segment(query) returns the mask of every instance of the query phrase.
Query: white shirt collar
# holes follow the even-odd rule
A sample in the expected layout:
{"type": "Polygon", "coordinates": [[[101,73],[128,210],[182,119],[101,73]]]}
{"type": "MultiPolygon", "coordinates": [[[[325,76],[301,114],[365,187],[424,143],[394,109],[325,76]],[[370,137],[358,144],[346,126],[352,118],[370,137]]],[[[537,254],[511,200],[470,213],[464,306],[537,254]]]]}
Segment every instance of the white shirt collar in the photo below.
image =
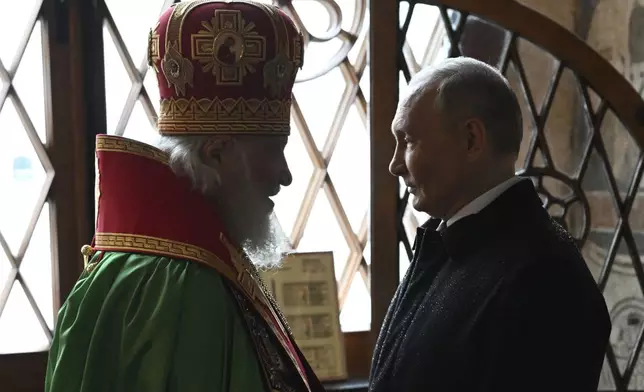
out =
{"type": "MultiPolygon", "coordinates": [[[[460,210],[446,222],[446,226],[448,227],[464,217],[478,213],[486,207],[512,186],[524,179],[525,178],[514,176],[492,188],[475,199],[460,210]]],[[[445,224],[444,220],[439,226],[438,230],[441,230],[445,224]]]]}

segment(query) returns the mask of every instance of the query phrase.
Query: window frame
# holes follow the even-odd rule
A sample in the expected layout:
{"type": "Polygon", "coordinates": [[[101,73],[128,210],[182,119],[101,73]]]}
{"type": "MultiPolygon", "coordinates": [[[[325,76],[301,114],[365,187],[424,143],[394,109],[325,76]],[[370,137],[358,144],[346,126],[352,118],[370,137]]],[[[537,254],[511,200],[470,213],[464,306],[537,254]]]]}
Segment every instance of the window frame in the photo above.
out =
{"type": "MultiPolygon", "coordinates": [[[[85,80],[89,75],[97,76],[88,66],[86,58],[92,51],[84,50],[83,45],[87,45],[88,37],[82,35],[91,30],[91,21],[86,17],[92,14],[91,2],[43,0],[39,16],[42,26],[42,42],[44,79],[45,112],[47,139],[45,149],[55,171],[53,181],[47,197],[51,215],[50,226],[51,234],[53,294],[54,310],[58,310],[73,287],[83,268],[80,247],[91,239],[93,224],[93,211],[88,220],[91,204],[90,197],[93,193],[93,182],[86,164],[88,155],[93,153],[93,138],[85,131],[89,126],[85,103],[90,97],[85,93],[91,90],[85,80]],[[68,211],[79,211],[75,215],[68,211]]],[[[20,391],[42,391],[47,363],[47,351],[0,355],[0,377],[3,389],[20,391]]]]}

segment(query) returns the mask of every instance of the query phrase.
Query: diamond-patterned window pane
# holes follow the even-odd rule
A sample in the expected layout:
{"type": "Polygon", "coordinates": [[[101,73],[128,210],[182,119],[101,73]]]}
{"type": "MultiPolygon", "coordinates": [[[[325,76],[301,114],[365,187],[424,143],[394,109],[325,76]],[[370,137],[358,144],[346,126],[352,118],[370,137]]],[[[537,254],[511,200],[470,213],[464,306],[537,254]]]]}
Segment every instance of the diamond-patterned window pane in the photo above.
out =
{"type": "Polygon", "coordinates": [[[146,112],[143,101],[139,99],[135,103],[124,131],[124,136],[150,144],[154,145],[155,142],[158,138],[154,126],[151,122],[146,112]]]}
{"type": "Polygon", "coordinates": [[[46,202],[54,172],[45,147],[46,140],[43,48],[41,40],[43,26],[39,20],[41,1],[23,1],[15,4],[11,11],[0,16],[0,33],[7,27],[12,31],[5,31],[5,36],[15,36],[16,32],[22,30],[21,38],[0,41],[0,139],[0,238],[0,354],[46,350],[50,342],[54,316],[51,235],[49,216],[49,206],[46,202]]]}
{"type": "Polygon", "coordinates": [[[0,182],[3,190],[0,194],[0,230],[12,253],[17,254],[23,242],[35,208],[39,208],[38,202],[47,177],[46,171],[37,154],[30,140],[17,112],[13,98],[8,98],[0,112],[0,159],[2,170],[0,174],[0,182]]]}
{"type": "Polygon", "coordinates": [[[109,32],[109,30],[106,25],[103,29],[104,50],[105,72],[106,106],[107,128],[109,133],[115,133],[124,108],[131,84],[128,74],[120,58],[116,45],[109,32]]]}
{"type": "Polygon", "coordinates": [[[5,12],[0,13],[0,36],[5,38],[0,41],[0,60],[4,65],[6,69],[12,66],[18,52],[25,49],[21,47],[23,43],[20,39],[16,39],[16,31],[23,32],[27,27],[30,32],[36,18],[36,16],[39,11],[42,0],[22,0],[11,3],[10,10],[6,8],[5,12]]]}
{"type": "MultiPolygon", "coordinates": [[[[288,14],[293,15],[305,35],[306,47],[304,69],[300,71],[294,91],[294,105],[292,113],[292,134],[285,151],[294,179],[292,184],[275,197],[277,217],[298,251],[334,251],[341,307],[347,304],[351,308],[342,314],[343,329],[365,330],[370,328],[370,303],[368,299],[368,266],[362,255],[366,245],[368,229],[366,215],[368,210],[370,185],[369,136],[366,124],[369,80],[367,60],[368,35],[366,2],[361,0],[346,0],[337,2],[339,9],[328,7],[322,1],[292,2],[279,2],[288,14]],[[361,312],[354,312],[351,307],[362,308],[361,312]]],[[[144,63],[148,29],[152,26],[159,14],[172,1],[153,0],[137,1],[135,5],[125,0],[105,0],[104,35],[107,119],[108,132],[151,143],[158,137],[154,131],[159,99],[154,73],[144,63]]]]}
{"type": "Polygon", "coordinates": [[[25,284],[28,288],[41,314],[37,317],[42,317],[49,329],[53,329],[54,323],[53,293],[54,289],[52,277],[53,276],[51,258],[52,248],[50,230],[50,207],[47,202],[41,210],[40,215],[24,257],[20,266],[21,274],[25,284]]]}
{"type": "Polygon", "coordinates": [[[361,91],[362,96],[365,100],[365,107],[367,103],[368,104],[370,96],[370,67],[366,66],[362,77],[360,80],[359,86],[361,91]]]}
{"type": "Polygon", "coordinates": [[[133,2],[122,0],[105,0],[102,6],[104,17],[104,54],[106,93],[106,109],[108,133],[127,137],[147,143],[154,143],[158,136],[154,130],[159,107],[159,98],[154,71],[147,69],[147,38],[149,29],[153,27],[161,13],[171,4],[173,0],[149,0],[133,2]]]}
{"type": "Polygon", "coordinates": [[[105,0],[105,4],[122,38],[124,45],[135,64],[139,65],[142,60],[146,58],[148,33],[150,28],[154,27],[160,13],[165,9],[164,5],[173,3],[162,0],[143,0],[139,1],[119,0],[105,0]]]}
{"type": "MultiPolygon", "coordinates": [[[[527,79],[527,83],[530,87],[529,98],[533,103],[537,111],[541,110],[549,86],[548,82],[555,73],[558,66],[558,60],[554,58],[551,54],[535,45],[529,41],[519,37],[516,42],[516,50],[524,65],[529,62],[528,68],[524,76],[527,79]]],[[[564,94],[566,91],[558,91],[559,94],[564,94]]],[[[566,86],[562,86],[562,90],[566,90],[566,86]]]]}
{"type": "MultiPolygon", "coordinates": [[[[317,78],[301,83],[296,83],[293,90],[293,94],[299,105],[301,110],[306,117],[306,124],[311,135],[318,149],[322,149],[329,133],[330,128],[334,121],[346,84],[341,71],[337,66],[325,74],[317,78]],[[324,101],[323,105],[319,104],[324,101]]],[[[302,72],[306,71],[306,66],[318,62],[323,64],[323,59],[328,59],[328,53],[322,52],[305,51],[305,65],[302,72]]]]}
{"type": "Polygon", "coordinates": [[[314,171],[314,167],[309,157],[300,132],[298,132],[296,127],[292,127],[292,131],[287,145],[285,149],[285,154],[288,159],[289,165],[293,180],[290,186],[282,188],[279,194],[274,197],[275,207],[275,212],[281,225],[283,230],[291,236],[291,242],[296,243],[297,239],[293,237],[296,222],[300,213],[300,206],[301,206],[314,171]]]}
{"type": "Polygon", "coordinates": [[[343,233],[338,223],[333,210],[324,191],[320,190],[316,197],[302,238],[297,247],[298,250],[304,252],[333,251],[335,264],[334,262],[336,278],[339,279],[345,266],[350,253],[350,250],[344,238],[343,233]]]}
{"type": "MultiPolygon", "coordinates": [[[[545,50],[520,37],[509,38],[511,34],[505,32],[506,40],[498,64],[517,94],[524,117],[524,136],[517,168],[520,173],[532,178],[549,213],[563,224],[577,241],[592,273],[603,292],[613,321],[613,329],[599,386],[600,390],[644,390],[644,361],[636,350],[644,336],[644,270],[641,263],[644,252],[644,205],[641,179],[644,166],[644,154],[611,109],[573,70],[566,67],[545,50]]],[[[450,23],[442,29],[449,38],[437,53],[460,54],[464,50],[461,38],[468,30],[467,17],[440,7],[434,9],[450,23]]],[[[401,218],[400,258],[401,274],[408,263],[408,247],[413,241],[417,221],[407,202],[408,194],[401,192],[400,214],[401,218]]],[[[399,49],[406,61],[401,67],[401,84],[417,70],[409,53],[414,51],[403,46],[399,49]]],[[[409,36],[412,32],[413,15],[406,17],[408,5],[401,4],[401,25],[408,42],[414,42],[409,36]],[[406,31],[405,23],[411,23],[406,31]]],[[[424,29],[425,43],[430,33],[441,29],[424,29]]]]}
{"type": "Polygon", "coordinates": [[[406,64],[412,75],[425,66],[433,63],[438,58],[447,56],[440,51],[445,49],[443,43],[446,38],[445,30],[441,21],[441,16],[438,7],[422,4],[415,4],[411,10],[408,2],[400,2],[400,24],[402,28],[408,22],[408,27],[403,48],[403,54],[406,64]]]}
{"type": "Polygon", "coordinates": [[[149,96],[153,106],[155,114],[158,114],[160,109],[160,94],[158,88],[158,81],[155,72],[151,71],[146,74],[144,82],[144,86],[146,91],[149,96]]]}
{"type": "Polygon", "coordinates": [[[44,80],[42,46],[42,28],[40,22],[36,22],[21,60],[21,64],[17,69],[13,81],[13,85],[25,108],[30,120],[34,127],[42,143],[46,143],[45,114],[45,105],[44,80]]]}
{"type": "Polygon", "coordinates": [[[354,231],[358,232],[370,201],[370,176],[368,175],[370,166],[369,143],[369,136],[364,121],[358,112],[358,108],[353,104],[349,109],[339,136],[333,157],[328,168],[328,174],[333,181],[350,224],[354,231]]]}
{"type": "Polygon", "coordinates": [[[370,304],[370,293],[364,281],[360,276],[356,274],[352,281],[347,297],[346,301],[343,305],[342,312],[340,316],[340,321],[344,332],[360,331],[365,329],[365,324],[367,329],[371,321],[371,316],[370,307],[365,305],[370,304]]]}
{"type": "Polygon", "coordinates": [[[0,354],[18,353],[48,350],[54,322],[53,291],[53,280],[51,256],[50,211],[47,202],[42,208],[28,246],[20,264],[19,272],[13,268],[5,253],[0,256],[0,327],[0,354]]]}
{"type": "MultiPolygon", "coordinates": [[[[582,153],[571,154],[571,151],[581,151],[590,142],[591,132],[591,125],[587,113],[581,104],[583,97],[581,88],[577,79],[572,71],[566,68],[562,73],[559,85],[553,97],[550,113],[544,123],[544,135],[548,149],[551,153],[553,166],[566,175],[572,177],[579,171],[583,157],[582,153]]],[[[543,80],[548,80],[550,76],[546,76],[543,80]]],[[[554,72],[546,75],[552,75],[554,72]]]]}
{"type": "Polygon", "coordinates": [[[49,349],[50,338],[43,330],[37,317],[31,309],[31,304],[25,292],[24,287],[20,282],[16,280],[12,284],[11,290],[0,320],[0,354],[7,354],[43,351],[49,349]]]}
{"type": "Polygon", "coordinates": [[[608,160],[612,173],[615,178],[620,193],[627,193],[633,175],[636,169],[636,164],[640,151],[638,145],[623,125],[611,110],[608,110],[604,118],[599,131],[604,142],[608,160]]]}
{"type": "MultiPolygon", "coordinates": [[[[299,206],[299,201],[304,200],[299,209],[299,223],[304,229],[295,225],[291,237],[298,250],[333,250],[341,308],[341,322],[343,330],[366,330],[370,328],[370,307],[368,285],[368,267],[363,255],[368,233],[366,219],[369,203],[370,176],[369,171],[369,139],[366,124],[366,97],[368,93],[360,88],[369,83],[364,74],[366,69],[367,27],[362,24],[366,15],[366,3],[359,0],[340,1],[342,35],[328,22],[339,16],[322,6],[322,2],[293,2],[296,17],[302,21],[304,34],[319,38],[326,38],[325,42],[309,42],[305,52],[304,68],[294,89],[294,95],[298,108],[294,112],[293,132],[299,132],[314,169],[303,195],[290,200],[280,199],[277,204],[281,202],[299,206]],[[356,42],[351,49],[343,36],[353,36],[356,42]],[[298,242],[301,231],[305,236],[298,242]],[[344,53],[345,57],[337,56],[344,53]]],[[[286,153],[292,168],[301,163],[302,156],[286,153]]]]}
{"type": "MultiPolygon", "coordinates": [[[[634,141],[612,111],[608,110],[604,117],[598,132],[601,136],[606,154],[595,154],[595,160],[588,165],[588,173],[601,173],[595,181],[586,181],[586,187],[592,189],[589,199],[592,218],[598,217],[592,224],[584,255],[591,266],[600,271],[600,285],[605,281],[604,294],[611,314],[613,329],[610,341],[620,373],[632,373],[632,377],[628,384],[630,389],[639,390],[644,389],[644,362],[640,352],[635,352],[639,335],[644,325],[644,303],[642,277],[634,266],[640,265],[644,252],[644,226],[642,221],[641,182],[633,183],[638,169],[636,164],[640,157],[641,152],[634,141]],[[620,222],[620,202],[611,194],[611,189],[617,189],[619,197],[630,210],[630,215],[625,211],[628,218],[620,222]],[[606,260],[612,260],[612,268],[608,271],[605,266],[606,260]],[[626,368],[631,358],[632,368],[626,368]]],[[[600,387],[615,388],[615,380],[609,376],[609,364],[604,364],[604,372],[600,381],[600,387]]]]}

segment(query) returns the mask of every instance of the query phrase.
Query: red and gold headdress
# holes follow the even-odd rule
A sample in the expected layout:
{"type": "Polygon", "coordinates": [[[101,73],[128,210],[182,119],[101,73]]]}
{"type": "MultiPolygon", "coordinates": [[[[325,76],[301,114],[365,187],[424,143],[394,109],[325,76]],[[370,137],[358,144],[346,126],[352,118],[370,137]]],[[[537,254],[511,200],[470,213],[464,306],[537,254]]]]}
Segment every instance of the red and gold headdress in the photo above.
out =
{"type": "Polygon", "coordinates": [[[157,73],[161,101],[157,130],[163,135],[207,134],[264,134],[289,135],[291,94],[297,72],[303,62],[303,44],[302,37],[292,20],[278,8],[257,2],[240,0],[226,1],[194,0],[178,3],[162,14],[157,25],[150,33],[148,47],[149,63],[157,73]]]}

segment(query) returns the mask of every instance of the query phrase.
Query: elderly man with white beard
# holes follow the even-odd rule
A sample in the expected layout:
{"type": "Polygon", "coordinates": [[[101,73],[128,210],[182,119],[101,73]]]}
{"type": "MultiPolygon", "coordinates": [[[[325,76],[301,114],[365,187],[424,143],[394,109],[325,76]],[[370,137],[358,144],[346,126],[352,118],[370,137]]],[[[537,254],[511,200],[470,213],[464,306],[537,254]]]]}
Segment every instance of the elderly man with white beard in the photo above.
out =
{"type": "Polygon", "coordinates": [[[49,359],[45,388],[47,392],[94,392],[315,391],[324,390],[294,341],[283,315],[259,276],[258,269],[276,266],[288,250],[288,243],[275,221],[271,197],[293,181],[283,152],[290,132],[291,89],[303,60],[303,40],[293,22],[277,8],[248,1],[183,1],[163,13],[149,37],[149,62],[157,74],[161,99],[158,130],[162,137],[156,147],[118,136],[97,136],[97,220],[94,241],[82,250],[87,266],[59,313],[49,359]]]}

